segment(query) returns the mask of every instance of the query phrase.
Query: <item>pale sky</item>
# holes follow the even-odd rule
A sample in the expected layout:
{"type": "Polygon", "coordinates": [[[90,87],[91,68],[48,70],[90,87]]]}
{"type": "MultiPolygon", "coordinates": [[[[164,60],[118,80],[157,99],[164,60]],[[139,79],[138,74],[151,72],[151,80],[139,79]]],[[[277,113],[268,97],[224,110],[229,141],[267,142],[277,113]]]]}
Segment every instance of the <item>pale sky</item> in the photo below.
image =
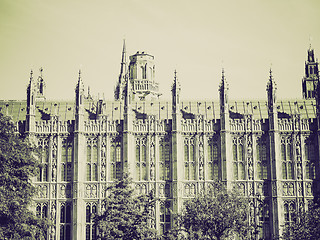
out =
{"type": "Polygon", "coordinates": [[[230,99],[266,99],[265,89],[271,65],[278,88],[278,99],[301,98],[301,81],[304,74],[304,63],[310,43],[315,50],[316,58],[320,57],[320,1],[316,0],[192,0],[66,0],[0,0],[0,74],[1,80],[0,99],[25,99],[30,70],[33,69],[35,77],[39,74],[39,68],[43,68],[43,75],[47,85],[47,99],[73,99],[79,69],[81,69],[84,85],[90,86],[92,94],[113,98],[113,90],[119,75],[123,38],[126,38],[127,54],[131,55],[138,51],[144,51],[155,56],[156,70],[156,79],[160,84],[160,88],[164,98],[170,98],[170,88],[172,83],[174,70],[177,70],[182,89],[182,99],[218,99],[218,88],[223,66],[230,88],[230,99]]]}

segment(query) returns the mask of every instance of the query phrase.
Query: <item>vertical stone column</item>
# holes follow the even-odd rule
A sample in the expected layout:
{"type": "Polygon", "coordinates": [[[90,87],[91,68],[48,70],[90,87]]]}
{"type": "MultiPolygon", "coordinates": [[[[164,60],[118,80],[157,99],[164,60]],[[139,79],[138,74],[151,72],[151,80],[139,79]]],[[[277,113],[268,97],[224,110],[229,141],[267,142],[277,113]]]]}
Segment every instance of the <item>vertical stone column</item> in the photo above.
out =
{"type": "Polygon", "coordinates": [[[180,84],[177,78],[177,73],[175,70],[174,80],[172,86],[172,130],[171,135],[172,137],[171,141],[172,145],[172,160],[171,164],[172,168],[172,193],[173,201],[172,208],[173,212],[177,212],[181,209],[182,205],[182,196],[183,192],[182,180],[184,179],[183,148],[183,140],[181,134],[181,120],[182,118],[180,110],[180,93],[181,89],[180,84]]]}
{"type": "Polygon", "coordinates": [[[283,209],[283,201],[281,195],[281,167],[280,144],[280,138],[278,128],[278,115],[276,103],[276,85],[272,75],[272,71],[270,69],[270,76],[267,85],[268,108],[269,128],[269,144],[270,148],[269,150],[270,154],[271,186],[271,212],[272,220],[271,218],[272,239],[278,239],[282,234],[283,226],[284,222],[283,209]]]}
{"type": "Polygon", "coordinates": [[[84,183],[86,175],[86,138],[84,132],[84,86],[81,77],[81,73],[79,70],[79,77],[75,92],[76,94],[75,100],[76,104],[75,123],[74,139],[73,164],[73,200],[72,204],[73,222],[73,231],[72,240],[80,240],[85,239],[85,204],[83,199],[84,195],[84,183]]]}
{"type": "Polygon", "coordinates": [[[222,77],[219,88],[220,102],[220,134],[221,164],[220,162],[221,177],[222,181],[226,181],[227,188],[232,188],[231,183],[233,179],[232,155],[232,145],[230,132],[229,113],[228,94],[229,88],[228,84],[224,75],[224,71],[222,71],[222,77]]]}

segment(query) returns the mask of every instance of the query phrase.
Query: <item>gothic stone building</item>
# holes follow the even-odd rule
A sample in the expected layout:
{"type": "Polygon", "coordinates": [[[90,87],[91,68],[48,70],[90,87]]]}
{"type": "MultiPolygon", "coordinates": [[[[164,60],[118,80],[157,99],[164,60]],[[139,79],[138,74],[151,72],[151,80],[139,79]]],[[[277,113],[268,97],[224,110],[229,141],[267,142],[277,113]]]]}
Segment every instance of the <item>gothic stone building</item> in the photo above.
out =
{"type": "Polygon", "coordinates": [[[205,190],[214,180],[222,180],[230,189],[234,186],[251,200],[251,215],[259,226],[259,235],[261,239],[275,239],[279,237],[285,223],[292,221],[292,211],[299,208],[305,208],[319,192],[320,167],[319,163],[320,105],[317,92],[318,74],[318,63],[315,59],[313,48],[308,50],[302,87],[303,99],[287,101],[277,99],[276,85],[271,72],[267,82],[266,99],[249,101],[234,101],[229,99],[227,82],[223,72],[220,83],[218,101],[181,101],[180,96],[180,85],[175,73],[172,86],[172,99],[168,101],[161,100],[155,76],[154,56],[142,52],[132,55],[128,64],[124,45],[122,56],[121,70],[115,89],[115,101],[95,100],[85,91],[80,72],[76,86],[74,100],[68,101],[47,100],[45,96],[46,85],[41,69],[38,78],[31,74],[26,101],[0,101],[1,113],[12,117],[20,133],[25,134],[36,140],[39,147],[43,151],[39,174],[33,183],[39,188],[35,209],[38,215],[51,219],[55,225],[48,230],[48,239],[61,239],[88,240],[95,239],[96,232],[91,217],[93,213],[103,211],[103,201],[106,196],[106,188],[126,170],[131,173],[137,193],[146,193],[152,189],[160,200],[156,205],[154,213],[154,226],[162,233],[172,226],[172,214],[180,209],[184,200],[194,197],[198,193],[205,190]]]}

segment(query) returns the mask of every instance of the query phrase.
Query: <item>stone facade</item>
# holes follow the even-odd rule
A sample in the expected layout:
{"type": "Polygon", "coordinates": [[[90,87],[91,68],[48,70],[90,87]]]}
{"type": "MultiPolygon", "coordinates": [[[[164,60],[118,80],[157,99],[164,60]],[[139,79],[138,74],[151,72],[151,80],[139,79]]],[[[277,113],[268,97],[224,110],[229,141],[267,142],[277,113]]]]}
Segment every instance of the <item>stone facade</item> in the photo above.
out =
{"type": "Polygon", "coordinates": [[[229,87],[223,71],[219,89],[219,101],[181,101],[180,96],[181,87],[175,72],[172,88],[172,97],[170,101],[161,100],[155,76],[154,57],[143,52],[131,56],[128,64],[124,45],[120,74],[115,90],[115,101],[94,100],[90,94],[86,94],[80,71],[73,101],[48,101],[45,96],[45,84],[41,69],[37,79],[31,72],[27,93],[27,101],[0,101],[1,112],[12,117],[20,133],[29,135],[36,142],[43,153],[41,159],[39,175],[34,179],[34,183],[39,189],[36,201],[35,211],[41,216],[49,218],[54,222],[54,226],[48,230],[48,239],[95,239],[96,232],[91,218],[92,214],[103,211],[107,187],[125,171],[129,171],[134,180],[136,193],[146,193],[153,189],[159,201],[154,210],[154,227],[162,233],[172,226],[172,214],[180,209],[184,201],[207,189],[214,180],[221,180],[230,188],[235,187],[250,199],[252,220],[259,226],[259,236],[264,239],[276,239],[281,233],[285,222],[292,221],[292,211],[299,208],[307,208],[309,203],[319,194],[319,142],[320,118],[318,92],[318,63],[315,59],[313,49],[309,49],[306,64],[306,72],[302,82],[303,88],[303,99],[288,101],[277,100],[276,85],[271,72],[267,83],[266,100],[242,101],[229,100],[229,87]]]}

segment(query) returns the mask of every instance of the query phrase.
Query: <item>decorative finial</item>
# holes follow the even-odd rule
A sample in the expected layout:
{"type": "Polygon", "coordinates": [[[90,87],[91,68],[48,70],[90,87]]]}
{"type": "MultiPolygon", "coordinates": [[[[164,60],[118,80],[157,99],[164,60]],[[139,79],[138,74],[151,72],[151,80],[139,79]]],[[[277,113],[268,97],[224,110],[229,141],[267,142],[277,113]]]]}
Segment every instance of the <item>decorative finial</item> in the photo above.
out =
{"type": "Polygon", "coordinates": [[[175,68],[174,74],[174,78],[176,81],[177,77],[177,72],[175,68]]]}
{"type": "Polygon", "coordinates": [[[30,75],[30,80],[32,80],[33,76],[33,70],[31,68],[30,75]]]}
{"type": "Polygon", "coordinates": [[[81,70],[79,68],[79,81],[81,78],[81,70]]]}
{"type": "Polygon", "coordinates": [[[42,77],[43,68],[41,66],[39,70],[40,72],[40,76],[42,77]]]}
{"type": "Polygon", "coordinates": [[[311,45],[312,40],[312,36],[310,34],[309,37],[309,49],[313,48],[312,47],[312,43],[311,45]]]}

